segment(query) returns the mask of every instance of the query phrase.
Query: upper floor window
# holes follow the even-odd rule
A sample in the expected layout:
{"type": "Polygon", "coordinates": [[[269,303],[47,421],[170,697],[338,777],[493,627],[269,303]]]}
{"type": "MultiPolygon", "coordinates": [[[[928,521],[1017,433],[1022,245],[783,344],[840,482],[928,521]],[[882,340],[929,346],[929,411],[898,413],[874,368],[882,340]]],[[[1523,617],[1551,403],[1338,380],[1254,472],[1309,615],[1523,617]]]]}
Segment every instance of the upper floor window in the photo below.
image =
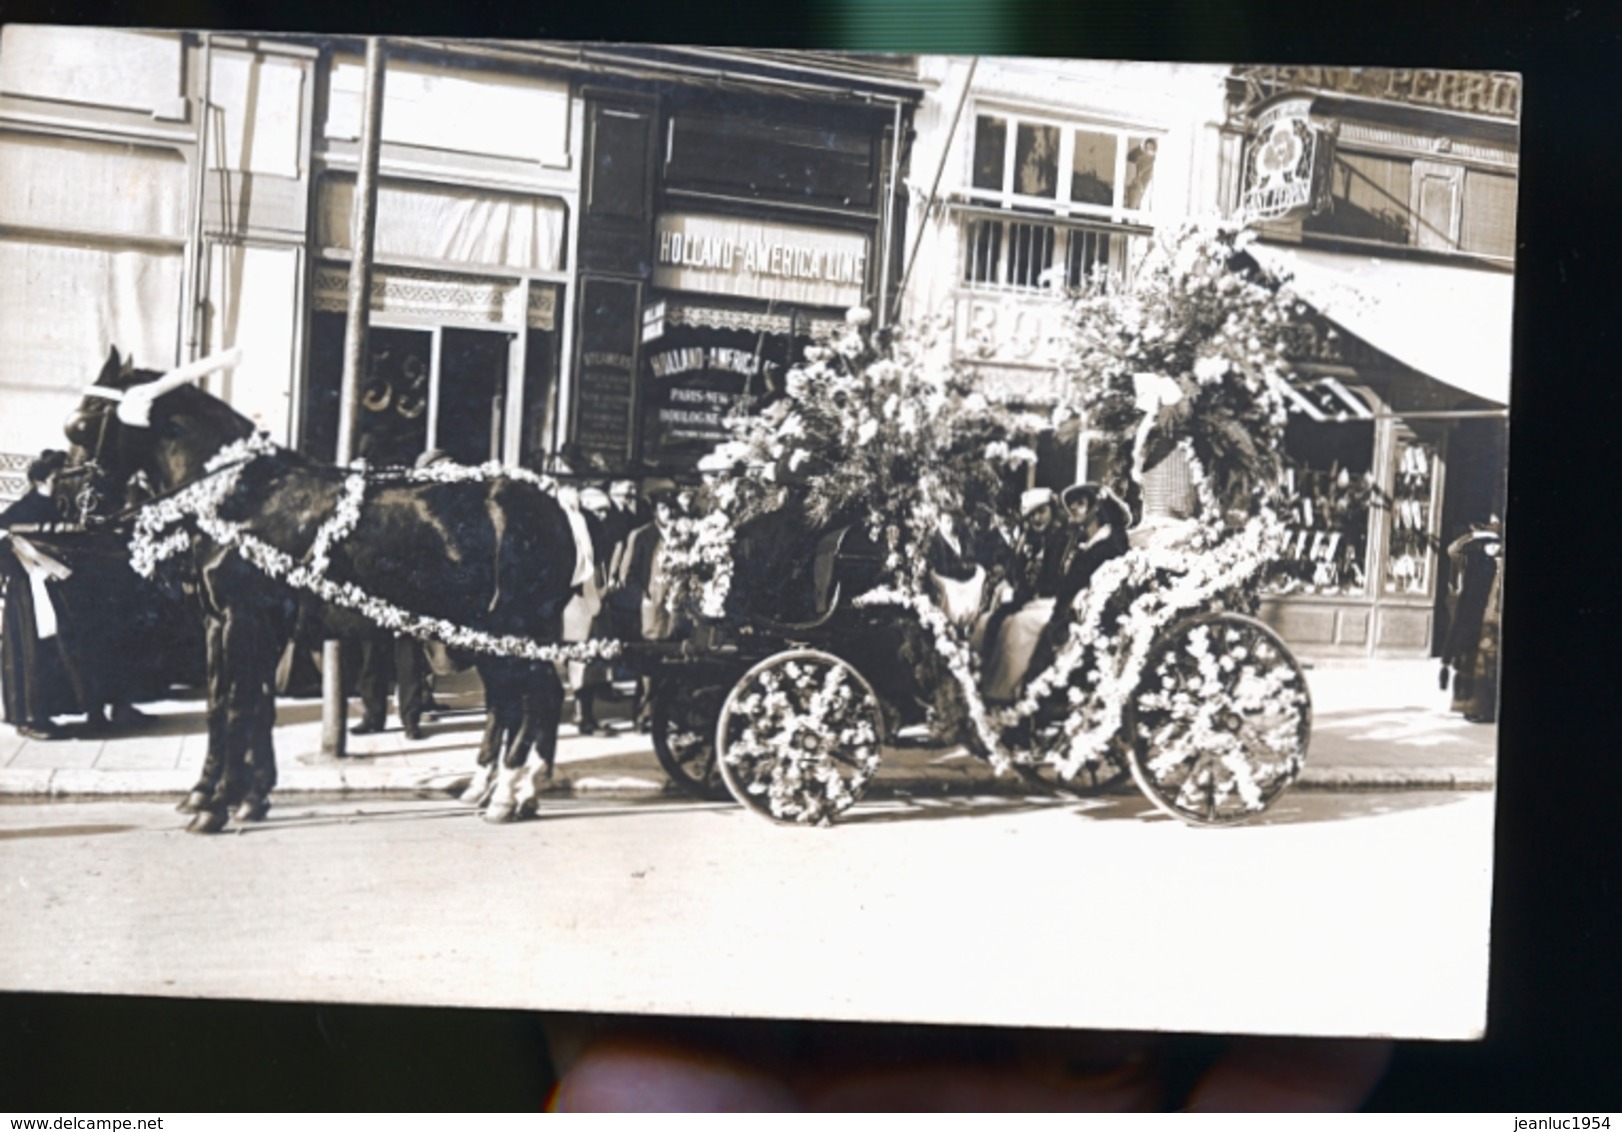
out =
{"type": "Polygon", "coordinates": [[[1475,168],[1444,160],[1369,154],[1342,150],[1335,157],[1331,185],[1332,208],[1303,221],[1303,233],[1368,241],[1507,260],[1514,257],[1516,178],[1512,173],[1475,168]]]}
{"type": "Polygon", "coordinates": [[[982,114],[976,117],[971,195],[978,200],[1020,207],[1056,208],[1068,214],[1117,218],[1124,212],[1142,212],[1150,209],[1158,138],[1149,134],[1090,125],[1074,126],[997,114],[982,114]]]}
{"type": "Polygon", "coordinates": [[[1150,134],[1089,125],[1078,126],[1002,114],[980,114],[975,119],[973,163],[967,200],[974,206],[1009,211],[1007,218],[976,211],[967,213],[963,282],[979,287],[1030,290],[1077,286],[1099,272],[1128,275],[1135,245],[1142,240],[1122,223],[1142,218],[1151,205],[1158,138],[1150,134]]]}

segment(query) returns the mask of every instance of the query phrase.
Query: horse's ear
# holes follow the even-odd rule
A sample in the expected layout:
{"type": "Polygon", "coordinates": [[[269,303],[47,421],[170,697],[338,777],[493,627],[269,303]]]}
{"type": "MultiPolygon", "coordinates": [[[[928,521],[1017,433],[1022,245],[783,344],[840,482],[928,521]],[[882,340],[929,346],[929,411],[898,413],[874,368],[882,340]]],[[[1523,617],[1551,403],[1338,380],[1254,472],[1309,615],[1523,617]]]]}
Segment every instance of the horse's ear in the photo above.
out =
{"type": "Polygon", "coordinates": [[[121,360],[117,347],[115,345],[110,347],[109,354],[95,384],[102,385],[111,385],[114,378],[121,374],[125,363],[121,360]]]}

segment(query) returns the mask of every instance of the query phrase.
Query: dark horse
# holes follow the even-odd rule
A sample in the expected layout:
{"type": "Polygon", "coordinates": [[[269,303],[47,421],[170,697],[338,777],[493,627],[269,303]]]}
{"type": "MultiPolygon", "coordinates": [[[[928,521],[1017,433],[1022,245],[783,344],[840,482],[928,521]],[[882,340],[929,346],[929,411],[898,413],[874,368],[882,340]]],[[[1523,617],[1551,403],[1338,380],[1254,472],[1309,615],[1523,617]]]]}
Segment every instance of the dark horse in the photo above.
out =
{"type": "MultiPolygon", "coordinates": [[[[535,484],[498,474],[456,482],[415,482],[406,476],[369,483],[357,523],[330,549],[325,577],[397,608],[495,637],[541,644],[559,640],[562,608],[571,597],[576,554],[570,521],[558,501],[535,484]]],[[[223,402],[186,383],[181,370],[169,375],[132,369],[114,349],[67,427],[69,439],[85,448],[118,487],[143,471],[159,502],[180,489],[221,475],[217,520],[300,563],[308,561],[319,530],[335,516],[349,472],[270,445],[234,466],[211,472],[206,465],[220,450],[254,435],[254,425],[223,402]]],[[[203,833],[220,831],[233,816],[256,821],[265,815],[276,776],[273,742],[276,664],[296,622],[301,602],[315,599],[279,580],[190,520],[185,527],[207,629],[208,748],[203,772],[181,809],[195,812],[188,829],[203,833]]],[[[554,664],[509,649],[480,651],[475,661],[485,686],[489,716],[479,760],[482,767],[501,763],[486,817],[506,821],[533,798],[533,782],[521,781],[530,751],[539,744],[543,774],[551,772],[564,695],[554,664]]],[[[328,624],[357,615],[327,604],[328,624]]]]}

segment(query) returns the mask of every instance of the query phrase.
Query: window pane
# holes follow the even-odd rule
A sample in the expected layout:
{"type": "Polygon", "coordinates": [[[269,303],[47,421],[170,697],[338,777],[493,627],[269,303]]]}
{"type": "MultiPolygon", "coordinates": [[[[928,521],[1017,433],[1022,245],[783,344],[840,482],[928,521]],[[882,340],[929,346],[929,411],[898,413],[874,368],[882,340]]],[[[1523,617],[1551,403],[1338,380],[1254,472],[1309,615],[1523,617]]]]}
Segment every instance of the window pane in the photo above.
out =
{"type": "Polygon", "coordinates": [[[1124,206],[1129,209],[1146,210],[1152,208],[1153,178],[1158,142],[1154,137],[1129,139],[1126,163],[1126,183],[1124,189],[1124,206]]]}
{"type": "Polygon", "coordinates": [[[1278,593],[1363,594],[1367,588],[1369,510],[1373,487],[1370,475],[1374,443],[1372,422],[1318,422],[1292,414],[1285,432],[1285,460],[1280,513],[1286,524],[1286,541],[1269,577],[1270,588],[1278,593]]]}
{"type": "Polygon", "coordinates": [[[966,266],[965,281],[972,283],[994,283],[998,281],[998,269],[1002,245],[1003,223],[999,221],[975,220],[969,224],[968,261],[966,266]]]}
{"type": "Polygon", "coordinates": [[[1106,206],[1115,205],[1115,173],[1117,138],[1111,135],[1078,130],[1075,135],[1075,145],[1070,198],[1073,202],[1106,206]]]}
{"type": "Polygon", "coordinates": [[[1051,266],[1056,232],[1051,226],[1017,223],[1010,223],[1010,256],[1008,282],[1010,286],[1033,288],[1042,286],[1042,274],[1051,266]]]}
{"type": "Polygon", "coordinates": [[[1081,286],[1096,274],[1109,270],[1112,238],[1109,234],[1084,230],[1073,230],[1068,233],[1068,243],[1066,261],[1066,285],[1072,288],[1081,286]]]}
{"type": "Polygon", "coordinates": [[[1059,128],[1051,126],[1021,124],[1017,131],[1014,192],[1029,196],[1055,198],[1057,194],[1059,128]]]}
{"type": "Polygon", "coordinates": [[[1351,153],[1342,153],[1337,156],[1332,174],[1332,207],[1330,211],[1307,219],[1304,224],[1305,231],[1367,239],[1405,245],[1411,242],[1410,202],[1411,198],[1411,162],[1351,153]]]}
{"type": "Polygon", "coordinates": [[[1000,191],[1004,189],[1004,169],[1006,150],[1007,123],[1005,119],[987,116],[977,116],[976,123],[973,188],[1000,191]]]}
{"type": "Polygon", "coordinates": [[[1515,230],[1516,180],[1513,176],[1499,175],[1468,169],[1465,175],[1465,187],[1461,228],[1461,248],[1466,251],[1489,256],[1513,257],[1514,252],[1515,230]]]}
{"type": "Polygon", "coordinates": [[[1386,558],[1384,591],[1392,594],[1427,595],[1431,592],[1431,576],[1434,564],[1434,540],[1432,536],[1432,492],[1437,456],[1434,446],[1414,438],[1398,436],[1397,467],[1391,503],[1388,509],[1389,548],[1386,558]]]}

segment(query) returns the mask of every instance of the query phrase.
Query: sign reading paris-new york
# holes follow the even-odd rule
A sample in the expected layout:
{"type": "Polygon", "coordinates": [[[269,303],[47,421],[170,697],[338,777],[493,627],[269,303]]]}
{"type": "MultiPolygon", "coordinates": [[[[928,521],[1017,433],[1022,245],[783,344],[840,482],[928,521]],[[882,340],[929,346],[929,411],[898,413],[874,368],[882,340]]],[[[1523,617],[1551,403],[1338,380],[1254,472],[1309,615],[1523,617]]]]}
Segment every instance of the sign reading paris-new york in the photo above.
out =
{"type": "Polygon", "coordinates": [[[867,268],[867,238],[862,235],[814,227],[684,214],[666,214],[658,220],[654,285],[659,288],[770,299],[818,306],[845,307],[860,305],[867,268]]]}

